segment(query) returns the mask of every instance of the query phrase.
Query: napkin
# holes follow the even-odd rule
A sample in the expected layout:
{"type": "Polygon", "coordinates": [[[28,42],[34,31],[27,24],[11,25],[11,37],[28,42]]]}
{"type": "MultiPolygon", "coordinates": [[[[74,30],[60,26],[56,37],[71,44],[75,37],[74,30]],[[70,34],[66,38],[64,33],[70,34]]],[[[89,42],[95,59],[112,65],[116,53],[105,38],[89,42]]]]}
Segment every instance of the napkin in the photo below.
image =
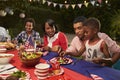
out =
{"type": "Polygon", "coordinates": [[[90,74],[90,75],[93,79],[94,80],[105,80],[103,78],[95,74],[90,74]]]}
{"type": "Polygon", "coordinates": [[[11,64],[4,64],[0,65],[0,71],[2,71],[1,73],[0,74],[10,74],[18,70],[17,68],[13,68],[11,69],[8,68],[15,67],[11,64]],[[6,69],[10,69],[9,70],[6,70],[6,69]],[[6,71],[4,71],[3,70],[4,70],[6,71]]]}

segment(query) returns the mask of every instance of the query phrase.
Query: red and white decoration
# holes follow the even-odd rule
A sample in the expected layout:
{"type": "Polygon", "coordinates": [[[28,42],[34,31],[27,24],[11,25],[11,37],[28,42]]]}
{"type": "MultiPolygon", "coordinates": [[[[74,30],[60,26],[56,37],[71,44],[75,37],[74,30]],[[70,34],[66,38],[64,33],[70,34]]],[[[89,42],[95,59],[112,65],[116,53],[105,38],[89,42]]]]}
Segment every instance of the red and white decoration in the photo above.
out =
{"type": "MultiPolygon", "coordinates": [[[[93,4],[91,5],[95,6],[97,1],[100,5],[103,1],[101,0],[90,0],[89,2],[85,0],[83,3],[73,4],[68,4],[66,0],[65,3],[61,4],[62,3],[56,3],[51,1],[45,0],[43,0],[43,4],[47,3],[48,6],[53,5],[53,7],[56,7],[58,5],[61,9],[63,6],[67,9],[71,6],[74,10],[75,6],[79,6],[77,7],[82,8],[83,4],[85,7],[88,7],[89,4],[93,4]]],[[[106,3],[106,1],[107,1],[108,4],[108,0],[107,0],[104,2],[106,3]]]]}

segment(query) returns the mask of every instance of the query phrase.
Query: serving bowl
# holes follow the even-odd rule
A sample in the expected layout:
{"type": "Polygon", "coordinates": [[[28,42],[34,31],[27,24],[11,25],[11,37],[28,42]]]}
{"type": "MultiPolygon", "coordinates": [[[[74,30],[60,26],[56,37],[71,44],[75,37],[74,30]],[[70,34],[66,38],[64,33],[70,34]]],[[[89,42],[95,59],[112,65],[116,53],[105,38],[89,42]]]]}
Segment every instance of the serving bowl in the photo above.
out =
{"type": "Polygon", "coordinates": [[[24,52],[20,53],[22,55],[19,56],[22,63],[24,65],[28,67],[33,67],[37,64],[38,64],[42,55],[42,53],[35,52],[37,53],[29,52],[24,52]]]}
{"type": "Polygon", "coordinates": [[[34,71],[35,76],[36,75],[38,79],[42,80],[47,78],[48,77],[50,65],[46,63],[40,63],[35,66],[36,69],[34,71]]]}
{"type": "Polygon", "coordinates": [[[10,61],[14,56],[14,54],[5,53],[1,53],[0,56],[0,64],[6,64],[10,62],[10,61]]]}
{"type": "Polygon", "coordinates": [[[50,65],[46,63],[40,63],[36,65],[35,68],[42,72],[42,69],[44,71],[49,69],[50,67],[50,65]]]}

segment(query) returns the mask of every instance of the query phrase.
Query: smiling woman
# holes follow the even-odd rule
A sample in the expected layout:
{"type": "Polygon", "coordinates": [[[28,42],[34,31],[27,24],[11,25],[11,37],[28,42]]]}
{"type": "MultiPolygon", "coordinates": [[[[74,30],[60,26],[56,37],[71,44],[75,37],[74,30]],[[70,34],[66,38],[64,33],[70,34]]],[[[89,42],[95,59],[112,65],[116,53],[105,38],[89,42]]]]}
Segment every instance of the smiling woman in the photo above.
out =
{"type": "Polygon", "coordinates": [[[50,19],[48,19],[45,23],[43,29],[45,33],[44,38],[44,50],[50,51],[54,51],[59,53],[60,50],[63,49],[61,50],[66,50],[68,46],[68,41],[66,35],[62,32],[58,31],[57,25],[56,25],[54,20],[50,19]]]}

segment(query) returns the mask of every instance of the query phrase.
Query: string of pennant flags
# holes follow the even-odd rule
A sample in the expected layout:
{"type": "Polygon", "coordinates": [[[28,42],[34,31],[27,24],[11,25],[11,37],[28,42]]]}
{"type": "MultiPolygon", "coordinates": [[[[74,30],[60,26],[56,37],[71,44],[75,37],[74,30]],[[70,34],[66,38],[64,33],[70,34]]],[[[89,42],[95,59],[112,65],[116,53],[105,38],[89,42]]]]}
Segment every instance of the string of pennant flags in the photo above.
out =
{"type": "MultiPolygon", "coordinates": [[[[88,7],[89,4],[92,4],[92,6],[96,6],[94,5],[99,6],[100,3],[101,5],[102,1],[103,0],[90,0],[89,2],[85,1],[82,3],[74,4],[70,4],[65,1],[65,3],[64,4],[60,3],[56,3],[51,1],[45,0],[43,0],[43,4],[47,3],[47,4],[49,7],[52,3],[54,8],[55,7],[58,5],[61,9],[63,6],[67,9],[71,6],[74,10],[75,6],[79,6],[77,7],[82,8],[83,4],[85,7],[88,7]],[[97,1],[99,4],[96,4],[97,1]]],[[[108,0],[106,0],[105,2],[107,5],[108,1],[108,0]]]]}

